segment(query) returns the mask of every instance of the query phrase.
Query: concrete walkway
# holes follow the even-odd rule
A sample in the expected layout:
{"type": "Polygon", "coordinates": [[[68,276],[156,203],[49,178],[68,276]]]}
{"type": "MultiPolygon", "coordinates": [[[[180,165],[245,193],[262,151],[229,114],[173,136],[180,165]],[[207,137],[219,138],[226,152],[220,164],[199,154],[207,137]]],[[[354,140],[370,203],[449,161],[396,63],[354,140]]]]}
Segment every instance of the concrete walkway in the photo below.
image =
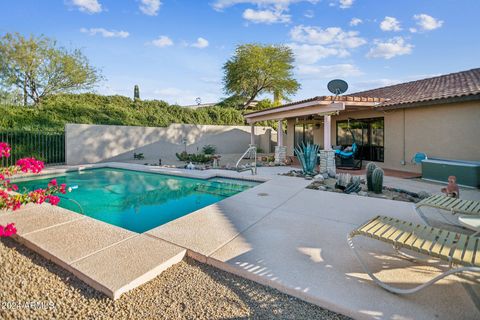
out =
{"type": "MultiPolygon", "coordinates": [[[[304,189],[311,182],[304,179],[277,175],[291,168],[259,168],[257,179],[265,180],[265,183],[139,235],[74,213],[60,214],[61,208],[48,208],[40,216],[38,208],[28,208],[15,214],[13,222],[17,222],[20,240],[80,276],[82,280],[115,297],[159,274],[163,269],[179,260],[186,253],[199,260],[280,290],[331,310],[359,319],[480,319],[479,302],[474,294],[480,285],[478,277],[469,274],[459,277],[451,276],[416,294],[408,296],[393,295],[376,286],[364,272],[350,251],[345,237],[352,229],[379,213],[421,223],[411,203],[304,189]]],[[[410,286],[424,282],[445,267],[433,261],[428,264],[413,264],[395,255],[389,246],[367,239],[359,239],[357,246],[371,267],[381,279],[398,286],[410,286]]],[[[116,164],[114,166],[205,178],[215,175],[252,178],[250,174],[219,170],[193,171],[116,164]]],[[[410,180],[394,180],[386,179],[386,184],[393,187],[409,187],[439,189],[438,185],[410,180]]],[[[480,199],[479,190],[471,190],[466,193],[471,198],[480,199]]],[[[5,214],[0,214],[0,223],[6,222],[5,214]]]]}

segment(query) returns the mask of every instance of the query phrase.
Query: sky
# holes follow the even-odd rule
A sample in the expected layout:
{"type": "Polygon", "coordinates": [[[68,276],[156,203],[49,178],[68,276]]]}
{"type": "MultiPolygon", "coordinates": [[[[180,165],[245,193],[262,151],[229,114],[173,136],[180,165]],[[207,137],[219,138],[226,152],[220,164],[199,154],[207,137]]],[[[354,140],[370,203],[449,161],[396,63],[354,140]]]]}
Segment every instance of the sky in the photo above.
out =
{"type": "Polygon", "coordinates": [[[26,35],[43,35],[57,40],[58,44],[69,49],[80,48],[92,64],[100,69],[105,78],[95,90],[102,94],[117,94],[133,96],[133,87],[138,83],[142,99],[159,99],[184,105],[195,104],[198,96],[202,103],[215,102],[226,97],[222,84],[222,66],[233,54],[237,45],[246,43],[283,44],[289,46],[296,55],[294,75],[301,85],[301,89],[289,99],[297,100],[328,94],[326,86],[329,80],[337,78],[344,79],[350,85],[347,94],[372,88],[480,67],[480,37],[479,0],[204,0],[0,0],[0,33],[17,32],[26,35]]]}

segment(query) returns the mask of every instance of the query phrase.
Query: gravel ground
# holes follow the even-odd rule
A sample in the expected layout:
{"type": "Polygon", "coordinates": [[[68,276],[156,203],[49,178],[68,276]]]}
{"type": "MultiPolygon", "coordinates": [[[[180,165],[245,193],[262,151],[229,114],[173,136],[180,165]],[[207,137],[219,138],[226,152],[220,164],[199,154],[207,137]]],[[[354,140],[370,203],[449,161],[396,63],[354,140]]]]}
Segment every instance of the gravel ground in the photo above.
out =
{"type": "Polygon", "coordinates": [[[115,302],[89,287],[71,274],[11,239],[1,239],[0,247],[0,319],[146,319],[348,319],[345,317],[292,297],[275,290],[197,262],[191,259],[187,259],[167,270],[150,282],[124,295],[115,302]]]}

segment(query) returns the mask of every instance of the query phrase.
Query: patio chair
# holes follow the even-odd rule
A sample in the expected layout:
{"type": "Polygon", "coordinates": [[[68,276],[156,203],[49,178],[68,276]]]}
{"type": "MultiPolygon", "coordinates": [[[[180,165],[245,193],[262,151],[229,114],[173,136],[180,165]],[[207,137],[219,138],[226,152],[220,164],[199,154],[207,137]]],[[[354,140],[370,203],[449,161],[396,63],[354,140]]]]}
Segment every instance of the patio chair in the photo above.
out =
{"type": "Polygon", "coordinates": [[[468,200],[462,199],[449,197],[445,195],[437,194],[424,199],[419,202],[415,204],[415,209],[422,220],[428,224],[427,220],[423,214],[420,209],[423,206],[430,207],[443,210],[450,211],[452,215],[458,214],[473,215],[477,215],[480,217],[480,201],[468,200]]]}
{"type": "Polygon", "coordinates": [[[480,237],[473,236],[405,221],[390,217],[382,216],[378,216],[370,220],[351,232],[348,236],[348,242],[350,247],[366,272],[377,285],[390,292],[398,294],[409,294],[414,293],[431,285],[445,277],[452,274],[468,271],[475,272],[480,272],[480,237]],[[414,288],[400,288],[392,286],[378,279],[369,269],[356,250],[353,243],[353,237],[360,235],[391,244],[398,253],[412,260],[420,260],[401,251],[403,249],[407,249],[427,256],[432,258],[436,258],[449,263],[449,270],[414,288]],[[460,266],[453,268],[454,265],[460,266]]]}

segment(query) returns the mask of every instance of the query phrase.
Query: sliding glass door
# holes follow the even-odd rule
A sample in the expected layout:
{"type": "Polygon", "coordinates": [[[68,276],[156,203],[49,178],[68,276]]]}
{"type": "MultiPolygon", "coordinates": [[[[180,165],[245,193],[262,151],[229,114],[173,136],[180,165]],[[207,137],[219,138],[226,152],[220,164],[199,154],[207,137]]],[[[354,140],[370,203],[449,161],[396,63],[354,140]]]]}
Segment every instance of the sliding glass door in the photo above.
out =
{"type": "Polygon", "coordinates": [[[357,158],[361,158],[364,160],[384,162],[384,120],[383,116],[378,118],[362,119],[341,120],[336,122],[336,144],[344,147],[351,146],[354,140],[359,148],[357,158]]]}
{"type": "Polygon", "coordinates": [[[295,124],[294,141],[294,147],[298,147],[297,146],[302,144],[302,142],[305,144],[309,143],[312,144],[314,143],[313,129],[314,125],[312,124],[295,124]]]}

